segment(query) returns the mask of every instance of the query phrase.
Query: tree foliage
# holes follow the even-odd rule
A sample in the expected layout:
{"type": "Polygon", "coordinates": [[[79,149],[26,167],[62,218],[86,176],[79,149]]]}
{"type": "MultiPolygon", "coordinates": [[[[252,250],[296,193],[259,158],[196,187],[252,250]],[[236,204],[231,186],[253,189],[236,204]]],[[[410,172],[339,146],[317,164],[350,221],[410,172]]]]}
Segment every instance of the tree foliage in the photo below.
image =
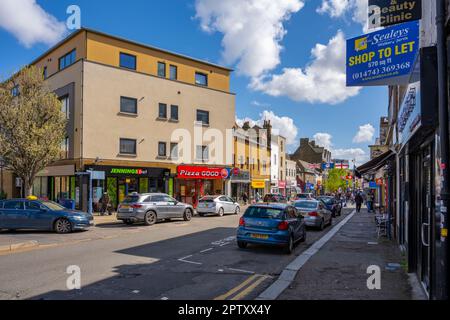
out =
{"type": "Polygon", "coordinates": [[[349,175],[349,171],[345,169],[331,169],[328,173],[327,179],[325,180],[324,185],[326,192],[335,192],[339,190],[339,188],[342,188],[342,190],[346,190],[347,188],[352,186],[352,181],[349,181],[349,185],[347,185],[346,180],[341,178],[349,175]]]}
{"type": "Polygon", "coordinates": [[[23,69],[8,80],[0,85],[0,155],[4,160],[7,168],[13,171],[23,181],[26,195],[31,195],[33,182],[37,174],[47,166],[60,157],[61,144],[66,134],[66,119],[61,110],[61,103],[58,98],[49,88],[43,78],[42,70],[32,66],[23,69]]]}

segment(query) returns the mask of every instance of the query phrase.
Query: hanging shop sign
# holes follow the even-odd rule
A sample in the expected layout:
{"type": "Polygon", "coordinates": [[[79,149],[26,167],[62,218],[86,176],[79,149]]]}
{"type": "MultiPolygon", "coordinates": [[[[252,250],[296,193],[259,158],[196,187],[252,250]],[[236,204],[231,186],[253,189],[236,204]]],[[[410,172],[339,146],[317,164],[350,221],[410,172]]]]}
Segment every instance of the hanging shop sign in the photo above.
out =
{"type": "Polygon", "coordinates": [[[231,170],[230,168],[213,167],[193,166],[177,166],[177,178],[182,179],[226,179],[230,176],[231,170]]]}
{"type": "Polygon", "coordinates": [[[322,169],[324,170],[333,169],[335,168],[335,164],[333,163],[323,163],[322,165],[322,169]]]}
{"type": "Polygon", "coordinates": [[[285,189],[287,184],[286,185],[286,181],[278,181],[278,187],[282,189],[285,189]]]}
{"type": "Polygon", "coordinates": [[[265,187],[265,181],[263,180],[252,180],[251,185],[253,189],[264,189],[265,187]]]}
{"type": "Polygon", "coordinates": [[[243,183],[250,183],[250,172],[248,171],[242,171],[240,170],[236,175],[234,171],[232,175],[231,176],[231,182],[233,182],[238,183],[236,182],[243,183]]]}
{"type": "Polygon", "coordinates": [[[384,27],[405,22],[408,22],[421,19],[422,15],[422,9],[421,0],[369,0],[369,16],[368,23],[370,28],[384,27]]]}
{"type": "Polygon", "coordinates": [[[375,181],[371,181],[370,183],[369,181],[369,188],[372,189],[377,189],[378,187],[377,183],[375,181]]]}
{"type": "Polygon", "coordinates": [[[397,85],[408,84],[417,57],[419,45],[419,21],[413,21],[394,26],[378,31],[347,40],[347,59],[346,64],[347,86],[360,86],[397,85]]]}

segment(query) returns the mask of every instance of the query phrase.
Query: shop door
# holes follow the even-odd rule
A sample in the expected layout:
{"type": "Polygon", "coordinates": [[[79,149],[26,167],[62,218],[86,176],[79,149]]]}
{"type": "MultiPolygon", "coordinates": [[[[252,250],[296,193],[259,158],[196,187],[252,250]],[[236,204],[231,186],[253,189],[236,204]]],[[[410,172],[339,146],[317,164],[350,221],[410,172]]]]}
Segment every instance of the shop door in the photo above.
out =
{"type": "Polygon", "coordinates": [[[420,272],[419,276],[426,291],[430,294],[430,283],[431,261],[431,241],[433,238],[431,232],[433,224],[432,222],[433,202],[433,187],[432,158],[431,147],[427,146],[422,155],[421,198],[419,217],[420,239],[420,272]]]}

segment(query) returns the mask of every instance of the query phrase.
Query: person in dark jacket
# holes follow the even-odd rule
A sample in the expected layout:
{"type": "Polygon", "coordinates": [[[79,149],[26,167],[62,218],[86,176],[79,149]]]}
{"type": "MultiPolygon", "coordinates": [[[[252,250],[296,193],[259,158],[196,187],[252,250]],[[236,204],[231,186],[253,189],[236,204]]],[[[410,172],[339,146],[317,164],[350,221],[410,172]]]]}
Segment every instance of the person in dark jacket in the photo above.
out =
{"type": "Polygon", "coordinates": [[[364,202],[364,200],[361,194],[362,193],[357,193],[357,195],[355,197],[356,209],[358,213],[361,211],[361,207],[363,202],[364,202]]]}
{"type": "Polygon", "coordinates": [[[247,205],[248,201],[248,196],[246,192],[244,192],[242,196],[242,199],[244,203],[244,205],[247,205]]]}

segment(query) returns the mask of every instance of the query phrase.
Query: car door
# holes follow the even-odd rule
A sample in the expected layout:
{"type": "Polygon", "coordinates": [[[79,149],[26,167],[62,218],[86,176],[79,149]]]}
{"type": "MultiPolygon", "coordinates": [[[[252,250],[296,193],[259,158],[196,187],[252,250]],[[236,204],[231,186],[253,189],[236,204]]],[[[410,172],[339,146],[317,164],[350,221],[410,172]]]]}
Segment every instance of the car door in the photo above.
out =
{"type": "Polygon", "coordinates": [[[167,214],[169,218],[179,218],[183,217],[184,209],[184,207],[180,205],[178,205],[178,202],[173,198],[167,195],[167,196],[164,197],[164,199],[167,203],[167,214]]]}
{"type": "Polygon", "coordinates": [[[53,221],[53,216],[51,213],[51,211],[45,208],[39,202],[35,201],[25,201],[25,207],[26,215],[29,221],[30,226],[34,229],[47,230],[51,229],[53,221]]]}
{"type": "Polygon", "coordinates": [[[224,212],[224,213],[228,213],[229,211],[229,203],[228,205],[227,197],[223,196],[222,196],[220,197],[219,197],[218,201],[218,205],[223,208],[224,212]]]}
{"type": "Polygon", "coordinates": [[[12,200],[4,202],[4,206],[3,211],[5,222],[5,228],[15,229],[30,228],[29,222],[27,218],[26,213],[24,209],[24,205],[23,201],[19,200],[12,200]]]}
{"type": "Polygon", "coordinates": [[[168,204],[167,200],[164,195],[153,195],[151,199],[152,205],[156,208],[158,219],[165,219],[169,218],[168,208],[168,204]]]}
{"type": "Polygon", "coordinates": [[[297,240],[300,236],[300,229],[299,231],[300,225],[297,213],[297,211],[294,207],[290,206],[289,205],[286,209],[286,217],[290,226],[291,226],[294,234],[294,240],[297,240]]]}
{"type": "Polygon", "coordinates": [[[228,197],[227,196],[227,201],[229,205],[229,213],[235,213],[236,211],[237,204],[235,202],[232,198],[228,197]]]}
{"type": "Polygon", "coordinates": [[[328,223],[330,221],[331,217],[331,213],[322,202],[319,202],[318,205],[319,211],[320,213],[324,218],[325,223],[328,223]]]}

